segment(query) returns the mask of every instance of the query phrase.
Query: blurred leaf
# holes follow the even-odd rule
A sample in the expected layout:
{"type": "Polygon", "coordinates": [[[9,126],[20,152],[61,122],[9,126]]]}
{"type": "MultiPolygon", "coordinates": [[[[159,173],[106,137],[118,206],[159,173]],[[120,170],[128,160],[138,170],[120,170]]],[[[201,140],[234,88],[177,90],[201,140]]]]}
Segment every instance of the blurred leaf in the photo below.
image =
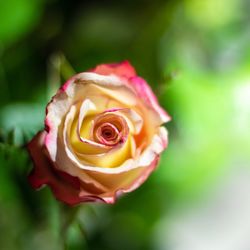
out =
{"type": "MultiPolygon", "coordinates": [[[[0,201],[15,200],[15,198],[18,194],[18,190],[11,175],[11,168],[13,171],[13,165],[12,165],[16,158],[18,154],[14,151],[13,153],[13,149],[10,146],[0,143],[0,160],[1,164],[0,169],[0,201]]],[[[20,159],[19,157],[16,161],[20,164],[20,159]]]]}
{"type": "Polygon", "coordinates": [[[0,14],[1,18],[0,27],[0,42],[12,42],[35,26],[41,14],[42,10],[41,0],[31,1],[33,0],[9,0],[7,1],[0,1],[0,14]]]}
{"type": "Polygon", "coordinates": [[[18,104],[13,104],[3,107],[0,112],[0,126],[5,133],[9,133],[10,136],[12,136],[12,140],[16,145],[20,145],[30,140],[34,134],[38,131],[43,128],[43,122],[45,114],[45,105],[37,104],[31,104],[20,103],[18,104]]]}
{"type": "Polygon", "coordinates": [[[239,0],[219,0],[221,1],[213,0],[202,0],[204,1],[196,0],[185,0],[185,4],[187,15],[196,25],[206,29],[207,28],[219,29],[231,22],[236,20],[241,17],[239,10],[241,6],[243,1],[239,0]],[[220,13],[220,15],[217,14],[220,13]]]}

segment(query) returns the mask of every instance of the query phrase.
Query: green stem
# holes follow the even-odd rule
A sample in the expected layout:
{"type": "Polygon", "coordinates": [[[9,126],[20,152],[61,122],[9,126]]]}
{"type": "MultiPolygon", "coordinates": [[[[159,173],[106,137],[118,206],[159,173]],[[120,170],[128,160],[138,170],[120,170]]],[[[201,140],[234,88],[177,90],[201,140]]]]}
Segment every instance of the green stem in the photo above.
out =
{"type": "Polygon", "coordinates": [[[53,94],[54,95],[61,85],[63,81],[64,82],[71,77],[76,73],[73,68],[62,53],[58,52],[51,55],[48,65],[48,85],[47,94],[49,100],[53,94]]]}
{"type": "Polygon", "coordinates": [[[61,222],[60,237],[62,240],[64,250],[65,249],[67,249],[67,245],[66,243],[67,237],[67,233],[69,228],[72,223],[76,220],[80,206],[71,207],[63,204],[61,207],[60,218],[61,216],[61,222]]]}

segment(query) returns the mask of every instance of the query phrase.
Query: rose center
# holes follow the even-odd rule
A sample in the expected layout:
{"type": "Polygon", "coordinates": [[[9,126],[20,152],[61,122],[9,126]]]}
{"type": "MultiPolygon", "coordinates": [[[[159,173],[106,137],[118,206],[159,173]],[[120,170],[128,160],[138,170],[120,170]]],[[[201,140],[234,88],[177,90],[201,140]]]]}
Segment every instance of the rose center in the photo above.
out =
{"type": "Polygon", "coordinates": [[[94,140],[106,145],[110,145],[111,146],[124,142],[128,134],[128,127],[126,122],[124,118],[120,116],[113,114],[112,114],[106,113],[108,114],[103,114],[98,116],[94,121],[93,132],[93,136],[94,140]]]}
{"type": "Polygon", "coordinates": [[[98,128],[96,132],[97,134],[97,135],[102,137],[106,140],[109,141],[116,140],[120,133],[119,131],[113,124],[109,123],[103,123],[105,124],[101,124],[98,128]]]}

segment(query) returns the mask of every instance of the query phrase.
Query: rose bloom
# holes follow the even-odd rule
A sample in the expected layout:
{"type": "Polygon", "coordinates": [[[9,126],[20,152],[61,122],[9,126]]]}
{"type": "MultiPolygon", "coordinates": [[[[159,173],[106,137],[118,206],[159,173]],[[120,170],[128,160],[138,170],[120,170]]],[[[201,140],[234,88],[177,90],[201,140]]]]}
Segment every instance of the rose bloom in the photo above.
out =
{"type": "Polygon", "coordinates": [[[38,133],[27,146],[35,166],[29,176],[30,184],[36,189],[48,184],[57,199],[71,205],[91,201],[101,201],[107,203],[113,203],[120,194],[130,192],[139,187],[156,167],[159,160],[160,153],[166,148],[168,141],[166,128],[161,125],[170,120],[168,114],[160,107],[156,98],[148,84],[143,79],[136,75],[134,68],[127,61],[117,64],[106,64],[100,65],[90,71],[77,74],[67,81],[58,91],[47,106],[44,131],[38,133]]]}

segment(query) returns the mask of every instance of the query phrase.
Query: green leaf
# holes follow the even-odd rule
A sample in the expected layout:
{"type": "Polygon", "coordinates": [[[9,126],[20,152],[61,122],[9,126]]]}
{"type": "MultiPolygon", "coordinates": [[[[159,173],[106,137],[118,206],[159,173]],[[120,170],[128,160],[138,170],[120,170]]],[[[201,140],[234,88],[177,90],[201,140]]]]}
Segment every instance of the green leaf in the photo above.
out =
{"type": "Polygon", "coordinates": [[[36,132],[43,128],[43,122],[45,114],[45,106],[40,104],[32,104],[20,103],[18,104],[11,104],[3,108],[0,112],[0,126],[3,132],[2,133],[8,134],[9,142],[16,145],[21,145],[31,139],[36,132]]]}

